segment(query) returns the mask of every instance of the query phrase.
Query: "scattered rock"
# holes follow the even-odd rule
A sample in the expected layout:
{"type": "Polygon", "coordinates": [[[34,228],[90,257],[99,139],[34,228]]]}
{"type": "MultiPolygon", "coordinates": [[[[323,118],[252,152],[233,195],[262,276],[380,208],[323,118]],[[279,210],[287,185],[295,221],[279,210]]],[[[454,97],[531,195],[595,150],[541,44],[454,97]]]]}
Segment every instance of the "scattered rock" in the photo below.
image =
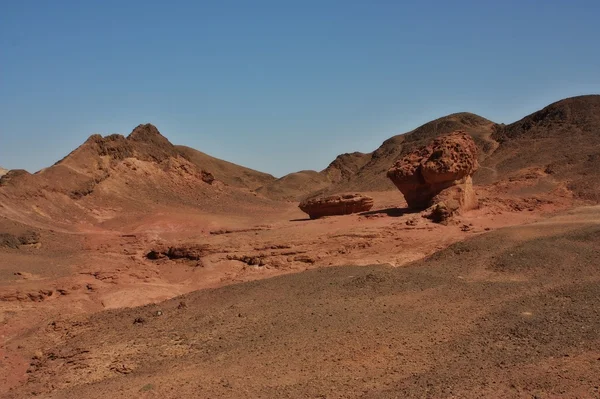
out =
{"type": "Polygon", "coordinates": [[[40,235],[38,232],[34,231],[27,231],[18,237],[19,241],[21,245],[34,245],[39,243],[40,239],[40,235]]]}
{"type": "Polygon", "coordinates": [[[316,259],[310,256],[306,255],[301,255],[294,257],[294,261],[312,264],[316,262],[316,259]]]}
{"type": "Polygon", "coordinates": [[[289,249],[292,247],[289,245],[277,244],[279,245],[271,245],[260,247],[255,247],[254,250],[258,251],[262,251],[271,249],[275,250],[280,249],[289,249]]]}
{"type": "Polygon", "coordinates": [[[133,370],[132,368],[124,364],[113,364],[109,369],[120,374],[128,374],[132,372],[133,370]]]}
{"type": "Polygon", "coordinates": [[[6,186],[10,184],[12,180],[17,180],[22,176],[31,176],[31,175],[28,171],[21,169],[12,169],[14,170],[10,170],[0,177],[0,186],[6,186]]]}
{"type": "Polygon", "coordinates": [[[206,183],[211,184],[214,182],[215,178],[213,174],[207,171],[203,170],[201,172],[201,179],[206,183]]]}
{"type": "Polygon", "coordinates": [[[388,216],[384,213],[366,213],[368,214],[363,214],[362,213],[361,218],[368,219],[373,219],[386,217],[388,216]]]}
{"type": "Polygon", "coordinates": [[[199,261],[207,252],[209,246],[203,245],[183,245],[181,246],[161,247],[161,246],[154,248],[147,253],[146,257],[151,260],[157,260],[167,258],[173,260],[182,259],[199,261]]]}
{"type": "Polygon", "coordinates": [[[415,218],[412,218],[408,220],[404,223],[408,226],[415,226],[419,223],[418,222],[415,218]]]}
{"type": "Polygon", "coordinates": [[[0,233],[0,247],[4,247],[16,249],[19,247],[20,243],[18,237],[12,234],[6,233],[0,233]]]}
{"type": "Polygon", "coordinates": [[[210,231],[211,236],[212,235],[218,235],[229,234],[247,232],[260,231],[264,230],[268,230],[272,227],[268,225],[265,226],[259,226],[251,228],[237,229],[222,229],[210,231]]]}
{"type": "Polygon", "coordinates": [[[360,194],[345,194],[341,195],[337,195],[321,198],[315,198],[303,201],[299,204],[299,208],[310,216],[311,219],[314,219],[325,216],[343,215],[368,211],[373,207],[373,198],[360,194]]]}
{"type": "Polygon", "coordinates": [[[12,301],[24,302],[28,301],[35,302],[42,302],[47,298],[52,296],[54,292],[52,289],[42,289],[40,290],[27,292],[23,292],[19,290],[3,294],[0,294],[0,302],[14,302],[12,301]]]}
{"type": "Polygon", "coordinates": [[[22,245],[34,245],[39,243],[40,237],[39,233],[32,231],[27,231],[20,235],[16,235],[8,233],[0,233],[0,247],[5,247],[17,249],[22,245]]]}
{"type": "Polygon", "coordinates": [[[433,221],[434,223],[447,224],[450,219],[458,210],[457,204],[453,203],[447,204],[443,202],[434,205],[425,213],[425,217],[433,221]]]}
{"type": "MultiPolygon", "coordinates": [[[[458,200],[461,209],[471,209],[476,206],[476,201],[472,186],[471,176],[478,169],[477,154],[477,148],[472,138],[462,131],[457,131],[437,138],[428,145],[410,153],[396,163],[388,170],[387,175],[403,194],[409,206],[415,209],[425,209],[441,201],[445,197],[441,193],[448,188],[457,187],[461,189],[444,195],[458,200]],[[435,198],[441,194],[443,198],[435,198]]],[[[446,208],[452,208],[452,205],[446,204],[446,208]]]]}
{"type": "Polygon", "coordinates": [[[234,260],[239,261],[251,266],[264,266],[266,263],[263,256],[257,255],[259,256],[255,256],[241,255],[243,256],[235,255],[227,255],[227,259],[230,260],[234,260]]]}

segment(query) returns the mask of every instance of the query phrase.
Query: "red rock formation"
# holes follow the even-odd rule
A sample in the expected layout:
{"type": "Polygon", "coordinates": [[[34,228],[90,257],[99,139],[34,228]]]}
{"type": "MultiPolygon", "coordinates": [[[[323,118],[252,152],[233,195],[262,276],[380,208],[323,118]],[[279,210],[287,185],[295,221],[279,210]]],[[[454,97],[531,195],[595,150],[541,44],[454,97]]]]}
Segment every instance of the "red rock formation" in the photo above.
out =
{"type": "Polygon", "coordinates": [[[404,195],[409,207],[417,209],[425,209],[438,202],[433,200],[441,195],[442,191],[454,186],[460,187],[453,190],[454,194],[446,193],[451,199],[457,201],[462,209],[472,209],[477,203],[472,188],[471,177],[478,167],[477,158],[477,148],[472,138],[462,131],[458,131],[436,138],[428,145],[410,153],[396,163],[388,170],[387,175],[404,195]]]}
{"type": "Polygon", "coordinates": [[[345,194],[343,195],[335,195],[322,198],[316,198],[307,200],[300,203],[299,208],[310,216],[311,219],[315,219],[323,216],[342,215],[367,211],[371,209],[373,205],[373,198],[359,194],[345,194]]]}

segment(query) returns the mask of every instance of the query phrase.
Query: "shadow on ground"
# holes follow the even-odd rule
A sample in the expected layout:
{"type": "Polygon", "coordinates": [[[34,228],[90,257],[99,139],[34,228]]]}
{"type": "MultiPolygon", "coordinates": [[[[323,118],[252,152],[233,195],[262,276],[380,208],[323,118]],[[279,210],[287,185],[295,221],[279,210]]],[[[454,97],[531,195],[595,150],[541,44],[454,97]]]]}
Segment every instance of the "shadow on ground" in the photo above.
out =
{"type": "Polygon", "coordinates": [[[380,214],[384,214],[391,217],[400,217],[409,214],[418,213],[419,211],[407,207],[405,208],[390,208],[382,209],[371,211],[363,212],[358,215],[364,216],[380,214]]]}

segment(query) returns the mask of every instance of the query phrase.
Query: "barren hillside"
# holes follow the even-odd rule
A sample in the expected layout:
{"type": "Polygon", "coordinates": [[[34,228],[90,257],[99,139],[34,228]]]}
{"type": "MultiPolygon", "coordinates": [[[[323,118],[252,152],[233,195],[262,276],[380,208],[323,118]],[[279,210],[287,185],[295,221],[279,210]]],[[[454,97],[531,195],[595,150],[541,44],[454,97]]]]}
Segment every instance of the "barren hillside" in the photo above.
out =
{"type": "Polygon", "coordinates": [[[302,198],[340,192],[396,190],[386,176],[386,172],[395,161],[416,147],[423,146],[434,137],[456,130],[464,130],[473,137],[479,149],[481,167],[475,176],[476,183],[485,184],[509,178],[517,172],[529,168],[539,169],[559,180],[568,183],[568,187],[579,197],[597,202],[600,183],[600,95],[591,95],[565,99],[557,102],[514,123],[507,125],[497,124],[477,115],[466,113],[452,114],[427,123],[410,132],[391,137],[372,153],[365,154],[357,153],[340,155],[322,172],[307,171],[291,174],[262,187],[257,191],[274,198],[302,198]]]}
{"type": "Polygon", "coordinates": [[[340,154],[327,168],[320,172],[312,170],[308,170],[291,173],[273,181],[257,189],[257,192],[270,198],[281,200],[289,200],[294,201],[303,199],[313,193],[322,190],[327,190],[331,185],[349,180],[368,162],[370,155],[359,152],[340,154]]]}
{"type": "MultiPolygon", "coordinates": [[[[498,148],[491,157],[484,162],[484,166],[497,171],[496,179],[506,178],[518,171],[527,168],[538,168],[557,179],[568,182],[568,186],[578,197],[596,202],[600,202],[600,95],[590,95],[565,99],[552,104],[512,124],[498,127],[491,137],[499,143],[498,148]]],[[[481,178],[478,182],[485,183],[492,180],[481,178]]]]}
{"type": "MultiPolygon", "coordinates": [[[[137,126],[128,137],[116,134],[108,136],[93,135],[83,144],[54,165],[33,174],[20,170],[12,170],[0,178],[0,215],[27,223],[55,224],[73,226],[79,224],[94,225],[120,217],[130,218],[137,214],[146,214],[156,207],[188,207],[207,212],[243,213],[267,204],[275,205],[270,201],[257,196],[249,190],[226,185],[205,168],[194,150],[182,152],[168,141],[152,124],[137,126]]],[[[218,166],[226,181],[236,181],[242,186],[254,185],[257,178],[268,180],[269,176],[217,160],[213,158],[207,165],[218,166]]]]}
{"type": "Polygon", "coordinates": [[[257,188],[268,184],[277,179],[269,174],[260,172],[219,159],[189,147],[176,145],[176,147],[180,154],[201,169],[209,170],[217,179],[227,184],[235,187],[246,188],[253,190],[257,188]]]}
{"type": "Polygon", "coordinates": [[[305,178],[302,185],[295,184],[300,177],[295,173],[283,177],[257,190],[265,195],[275,198],[291,198],[300,199],[307,197],[347,191],[377,191],[396,190],[393,185],[386,176],[386,172],[395,161],[416,147],[424,145],[434,137],[457,130],[464,130],[474,137],[481,150],[481,159],[494,149],[494,144],[489,138],[496,124],[486,119],[470,113],[460,113],[446,116],[425,124],[410,132],[395,136],[387,140],[374,152],[365,154],[358,152],[340,155],[325,169],[320,172],[308,171],[300,172],[303,176],[311,176],[310,180],[305,178]]]}

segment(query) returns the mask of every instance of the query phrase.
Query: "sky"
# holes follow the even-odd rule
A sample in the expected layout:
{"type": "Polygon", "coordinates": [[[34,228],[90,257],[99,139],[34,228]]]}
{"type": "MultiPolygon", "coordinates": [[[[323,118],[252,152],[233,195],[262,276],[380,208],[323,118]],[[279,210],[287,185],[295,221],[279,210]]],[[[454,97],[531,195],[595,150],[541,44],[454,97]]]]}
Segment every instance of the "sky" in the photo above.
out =
{"type": "Polygon", "coordinates": [[[174,144],[186,145],[223,159],[278,176],[304,169],[323,170],[339,153],[374,151],[386,138],[411,130],[428,121],[455,112],[470,111],[499,123],[511,123],[557,100],[576,95],[600,93],[600,1],[386,1],[371,0],[135,1],[92,0],[82,1],[0,1],[0,167],[35,171],[53,164],[85,141],[90,134],[129,134],[139,123],[153,123],[174,144]]]}

